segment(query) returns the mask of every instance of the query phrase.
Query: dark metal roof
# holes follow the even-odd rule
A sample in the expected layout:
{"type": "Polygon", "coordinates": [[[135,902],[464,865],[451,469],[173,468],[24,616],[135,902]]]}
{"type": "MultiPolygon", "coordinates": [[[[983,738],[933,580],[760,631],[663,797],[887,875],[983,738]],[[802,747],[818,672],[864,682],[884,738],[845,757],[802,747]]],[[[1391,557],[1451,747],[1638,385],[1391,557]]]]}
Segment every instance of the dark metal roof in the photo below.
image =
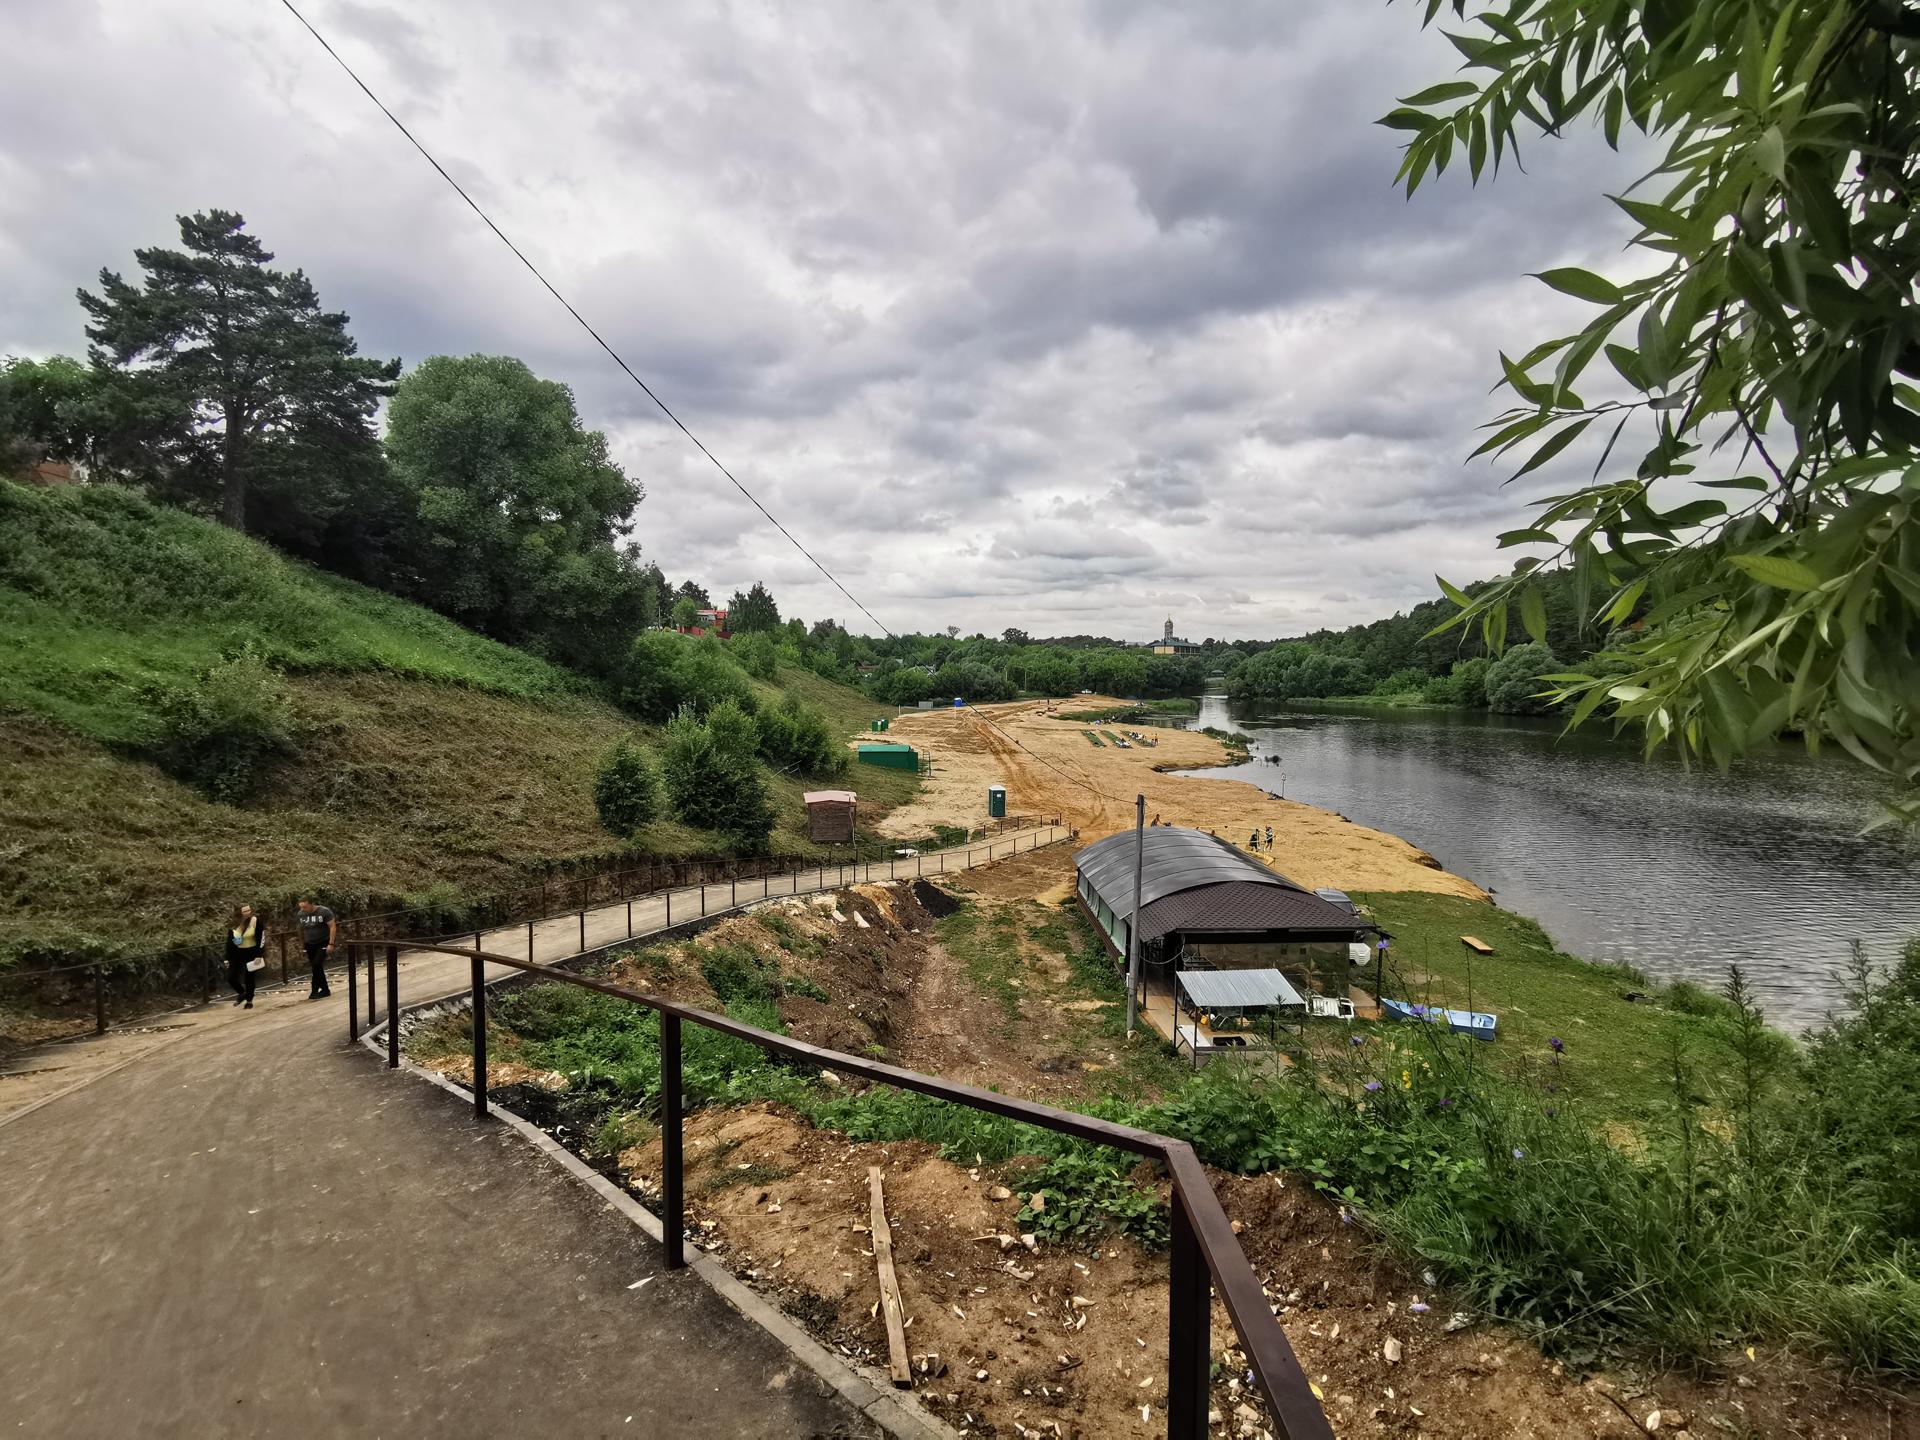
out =
{"type": "MultiPolygon", "coordinates": [[[[1371,928],[1357,917],[1286,879],[1224,840],[1193,829],[1162,826],[1145,829],[1140,936],[1147,941],[1176,931],[1225,932],[1295,931],[1353,935],[1371,928]]],[[[1126,917],[1132,909],[1135,834],[1129,830],[1103,839],[1078,853],[1075,865],[1113,912],[1126,917]]]]}
{"type": "Polygon", "coordinates": [[[1299,934],[1328,934],[1345,938],[1365,933],[1367,925],[1349,912],[1294,887],[1231,882],[1181,891],[1148,904],[1141,910],[1140,931],[1143,942],[1174,932],[1207,933],[1289,932],[1299,934]]]}
{"type": "MultiPolygon", "coordinates": [[[[1190,828],[1157,826],[1144,830],[1144,858],[1141,901],[1144,906],[1172,893],[1202,885],[1238,881],[1293,888],[1290,882],[1221,839],[1190,828]]],[[[1074,861],[1099,896],[1117,913],[1126,913],[1132,908],[1135,859],[1135,831],[1124,831],[1097,842],[1079,852],[1074,861]]]]}
{"type": "Polygon", "coordinates": [[[1263,969],[1199,971],[1190,970],[1178,972],[1176,980],[1193,1004],[1204,1009],[1269,1007],[1281,1005],[1304,1006],[1306,1002],[1278,969],[1263,969]]]}

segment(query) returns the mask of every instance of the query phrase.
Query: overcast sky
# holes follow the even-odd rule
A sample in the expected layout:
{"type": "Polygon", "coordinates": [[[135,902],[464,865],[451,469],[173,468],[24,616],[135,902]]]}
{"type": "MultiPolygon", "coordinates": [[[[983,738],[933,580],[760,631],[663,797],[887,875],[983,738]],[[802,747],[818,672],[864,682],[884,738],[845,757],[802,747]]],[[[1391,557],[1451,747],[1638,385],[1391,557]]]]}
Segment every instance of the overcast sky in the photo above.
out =
{"type": "MultiPolygon", "coordinates": [[[[306,14],[692,427],[890,628],[1150,635],[1170,613],[1184,636],[1265,637],[1379,617],[1505,565],[1492,542],[1576,464],[1502,488],[1500,470],[1463,461],[1493,411],[1497,355],[1573,327],[1582,309],[1523,276],[1559,263],[1616,266],[1627,229],[1601,192],[1625,188],[1626,167],[1584,131],[1475,192],[1453,173],[1409,203],[1392,186],[1398,137],[1370,123],[1401,95],[1452,74],[1457,56],[1410,5],[1358,0],[1141,3],[581,4],[476,0],[306,0],[306,14]]],[[[84,350],[75,290],[104,266],[131,271],[134,246],[174,241],[177,212],[236,208],[282,263],[305,269],[371,355],[507,352],[573,387],[582,414],[648,489],[635,533],[650,558],[723,594],[761,577],[788,614],[856,620],[849,607],[652,409],[274,0],[5,0],[6,84],[0,88],[0,354],[84,350]]]]}

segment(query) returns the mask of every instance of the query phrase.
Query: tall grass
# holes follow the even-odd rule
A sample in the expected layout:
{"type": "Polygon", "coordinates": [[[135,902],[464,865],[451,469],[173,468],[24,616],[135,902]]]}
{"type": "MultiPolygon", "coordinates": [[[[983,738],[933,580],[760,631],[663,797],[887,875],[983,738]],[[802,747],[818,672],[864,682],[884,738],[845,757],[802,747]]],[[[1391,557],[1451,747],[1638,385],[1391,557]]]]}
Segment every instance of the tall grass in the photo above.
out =
{"type": "MultiPolygon", "coordinates": [[[[1644,1132],[1619,1125],[1602,1088],[1586,1084],[1582,1044],[1554,1035],[1527,1043],[1532,1054],[1490,1064],[1489,1047],[1430,1025],[1350,1032],[1329,1048],[1303,1047],[1300,1066],[1278,1081],[1258,1067],[1220,1060],[1151,1103],[1103,1100],[1091,1112],[1189,1140],[1208,1164],[1249,1174],[1283,1170],[1307,1179],[1339,1204],[1342,1216],[1432,1270],[1462,1305],[1533,1329],[1550,1349],[1578,1364],[1624,1351],[1707,1358],[1731,1345],[1763,1338],[1819,1347],[1867,1370],[1920,1377],[1920,1197],[1913,1180],[1920,1143],[1920,940],[1891,975],[1874,980],[1859,963],[1853,1011],[1798,1049],[1767,1026],[1735,971],[1723,996],[1688,997],[1712,1022],[1711,1038],[1668,1032],[1663,1107],[1644,1132]]],[[[964,1165],[1027,1159],[1022,1184],[1048,1196],[1020,1222],[1066,1240],[1116,1226],[1152,1241],[1164,1234],[1165,1212],[1131,1176],[1132,1158],[999,1117],[885,1086],[851,1094],[774,1060],[754,1047],[692,1028],[686,1045],[687,1094],[698,1104],[772,1098],[858,1141],[927,1140],[964,1165]]],[[[658,1103],[658,1023],[651,1013],[572,987],[546,987],[504,1000],[496,1011],[531,1064],[562,1070],[619,1109],[658,1103]]],[[[713,950],[704,965],[731,1012],[778,1029],[766,971],[748,954],[713,950]]]]}
{"type": "Polygon", "coordinates": [[[146,687],[191,684],[221,660],[250,648],[280,670],[378,671],[443,681],[524,698],[545,698],[577,688],[568,674],[532,656],[478,636],[435,614],[283,557],[266,545],[116,487],[31,488],[0,481],[0,704],[48,716],[91,738],[111,743],[145,743],[152,719],[140,696],[146,687]]]}

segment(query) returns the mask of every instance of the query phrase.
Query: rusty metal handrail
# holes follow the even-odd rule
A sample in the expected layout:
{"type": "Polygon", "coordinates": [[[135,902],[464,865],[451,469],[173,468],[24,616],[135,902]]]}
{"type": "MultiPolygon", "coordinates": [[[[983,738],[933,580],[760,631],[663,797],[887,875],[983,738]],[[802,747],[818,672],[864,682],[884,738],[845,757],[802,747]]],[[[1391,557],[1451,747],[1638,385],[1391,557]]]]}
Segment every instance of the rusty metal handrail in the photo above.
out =
{"type": "MultiPolygon", "coordinates": [[[[1333,1432],[1190,1143],[1171,1137],[828,1049],[611,982],[480,949],[390,941],[360,941],[350,945],[349,976],[353,973],[353,951],[366,949],[370,1002],[375,951],[385,950],[388,1064],[399,1062],[397,964],[401,949],[470,959],[475,1118],[489,1114],[486,1074],[486,964],[492,964],[591,990],[652,1009],[661,1016],[662,1237],[669,1269],[685,1266],[681,1065],[681,1023],[690,1022],[812,1066],[915,1092],[1160,1161],[1172,1180],[1169,1334],[1168,1436],[1173,1440],[1200,1440],[1208,1434],[1211,1288],[1218,1290],[1246,1354],[1253,1375],[1285,1440],[1332,1440],[1333,1432]]],[[[357,1032],[350,990],[350,1026],[357,1032]]]]}

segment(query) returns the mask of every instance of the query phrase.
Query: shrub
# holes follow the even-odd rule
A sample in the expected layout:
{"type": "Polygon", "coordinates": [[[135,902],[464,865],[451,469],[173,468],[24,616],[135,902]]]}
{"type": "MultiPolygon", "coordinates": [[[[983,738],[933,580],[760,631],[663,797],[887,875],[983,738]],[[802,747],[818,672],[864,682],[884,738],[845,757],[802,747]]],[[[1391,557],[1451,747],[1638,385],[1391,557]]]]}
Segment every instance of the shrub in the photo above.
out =
{"type": "Polygon", "coordinates": [[[1486,704],[1485,676],[1492,662],[1484,656],[1476,656],[1453,664],[1448,675],[1430,677],[1422,688],[1422,696],[1428,703],[1476,707],[1486,704]]]}
{"type": "Polygon", "coordinates": [[[777,999],[782,990],[777,962],[747,945],[736,943],[715,943],[697,950],[702,974],[718,1000],[730,1011],[737,1005],[769,1005],[777,999]]]}
{"type": "Polygon", "coordinates": [[[1558,668],[1559,662],[1546,646],[1536,643],[1527,643],[1512,648],[1491,664],[1485,675],[1486,698],[1489,708],[1502,713],[1527,714],[1547,713],[1553,706],[1539,694],[1545,688],[1538,677],[1558,668]]]}
{"type": "MultiPolygon", "coordinates": [[[[1920,939],[1910,940],[1893,969],[1876,980],[1856,941],[1849,991],[1852,1012],[1813,1035],[1805,1052],[1808,1101],[1793,1110],[1803,1142],[1834,1180],[1872,1210],[1888,1233],[1902,1241],[1920,1241],[1920,1098],[1920,939]]],[[[1909,1294],[1920,1283],[1908,1276],[1909,1294]]]]}
{"type": "Polygon", "coordinates": [[[778,654],[773,640],[765,633],[736,634],[728,644],[728,650],[733,659],[747,675],[765,681],[772,681],[776,673],[778,654]]]}
{"type": "Polygon", "coordinates": [[[721,833],[742,850],[763,849],[773,824],[771,801],[752,756],[758,742],[751,718],[734,705],[722,704],[704,723],[690,706],[683,707],[668,724],[662,755],[665,791],[676,815],[687,824],[721,833]]]}
{"type": "Polygon", "coordinates": [[[596,812],[603,828],[622,839],[628,839],[657,816],[659,809],[659,781],[656,771],[644,751],[624,737],[604,758],[595,779],[593,796],[596,812]]]}
{"type": "Polygon", "coordinates": [[[211,666],[195,683],[155,686],[146,695],[156,715],[159,733],[156,755],[167,769],[225,803],[236,803],[251,794],[263,761],[291,749],[291,708],[279,674],[250,648],[211,666]]]}
{"type": "Polygon", "coordinates": [[[760,751],[773,765],[815,776],[843,774],[849,764],[845,748],[836,743],[831,729],[823,714],[790,695],[778,707],[762,713],[757,719],[760,751]]]}
{"type": "Polygon", "coordinates": [[[701,717],[723,701],[731,700],[750,714],[756,705],[751,682],[720,642],[710,637],[690,638],[666,631],[648,631],[636,636],[613,677],[613,690],[620,705],[642,719],[665,721],[683,706],[689,706],[701,717]]]}

